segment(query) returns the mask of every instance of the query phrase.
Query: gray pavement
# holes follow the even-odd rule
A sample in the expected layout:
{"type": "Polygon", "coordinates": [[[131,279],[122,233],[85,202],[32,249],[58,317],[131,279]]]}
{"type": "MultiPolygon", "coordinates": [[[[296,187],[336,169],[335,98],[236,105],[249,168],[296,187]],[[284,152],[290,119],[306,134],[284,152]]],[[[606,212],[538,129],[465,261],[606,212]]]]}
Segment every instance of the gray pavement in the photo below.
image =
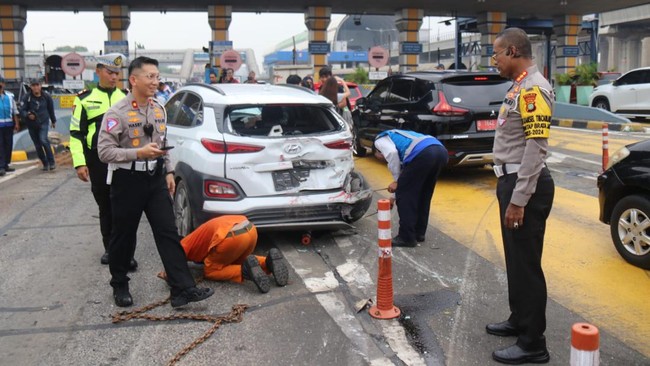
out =
{"type": "MultiPolygon", "coordinates": [[[[358,300],[375,297],[377,269],[376,216],[369,215],[356,224],[358,229],[331,233],[315,233],[311,246],[301,246],[299,233],[261,234],[256,252],[263,253],[274,245],[282,251],[291,265],[290,282],[285,288],[273,287],[269,293],[261,295],[251,283],[238,284],[205,282],[217,292],[212,298],[177,311],[166,305],[153,310],[153,314],[203,313],[217,316],[227,314],[234,304],[249,304],[241,323],[224,324],[206,341],[182,359],[179,365],[491,365],[491,350],[509,345],[515,339],[490,336],[483,331],[486,323],[501,320],[507,316],[506,281],[503,266],[496,266],[433,228],[428,231],[426,243],[416,248],[395,248],[393,260],[394,303],[402,309],[402,318],[397,320],[375,320],[365,311],[356,313],[353,307],[358,300]]],[[[0,363],[8,365],[161,365],[211,327],[211,323],[181,320],[159,322],[134,320],[114,325],[110,315],[120,310],[113,305],[107,267],[98,263],[102,252],[96,207],[87,184],[78,180],[71,167],[62,164],[53,172],[23,169],[19,173],[0,183],[0,269],[0,363]]],[[[154,245],[150,229],[144,217],[139,228],[136,256],[141,267],[130,277],[136,308],[165,298],[168,292],[165,284],[155,276],[162,266],[154,245]]],[[[553,365],[569,365],[571,324],[584,320],[553,301],[549,301],[547,339],[553,365]]],[[[649,365],[648,359],[609,334],[601,332],[601,365],[649,365]]]]}

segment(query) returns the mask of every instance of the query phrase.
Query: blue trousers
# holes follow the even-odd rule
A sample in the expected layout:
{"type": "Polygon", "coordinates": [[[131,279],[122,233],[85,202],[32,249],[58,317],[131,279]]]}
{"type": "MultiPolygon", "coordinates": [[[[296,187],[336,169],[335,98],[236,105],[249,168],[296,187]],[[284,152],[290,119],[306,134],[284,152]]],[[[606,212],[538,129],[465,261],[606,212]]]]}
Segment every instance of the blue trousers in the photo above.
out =
{"type": "Polygon", "coordinates": [[[428,225],[430,206],[438,176],[446,165],[448,161],[448,152],[442,145],[432,145],[419,152],[417,156],[403,167],[397,182],[398,186],[395,193],[397,208],[399,216],[399,237],[408,242],[415,242],[417,236],[424,236],[428,225]]]}
{"type": "Polygon", "coordinates": [[[54,166],[55,162],[50,143],[48,139],[48,133],[49,129],[48,122],[43,123],[33,122],[29,121],[27,124],[29,134],[34,144],[37,155],[43,166],[54,166]]]}

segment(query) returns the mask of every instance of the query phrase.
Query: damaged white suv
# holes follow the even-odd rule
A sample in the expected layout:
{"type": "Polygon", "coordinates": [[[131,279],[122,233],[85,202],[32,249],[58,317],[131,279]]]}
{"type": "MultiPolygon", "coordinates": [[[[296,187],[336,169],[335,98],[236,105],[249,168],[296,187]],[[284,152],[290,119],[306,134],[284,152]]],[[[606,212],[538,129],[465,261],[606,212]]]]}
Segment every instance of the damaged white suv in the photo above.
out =
{"type": "Polygon", "coordinates": [[[354,162],[351,148],[352,134],[346,123],[335,111],[330,101],[302,87],[247,84],[224,84],[214,85],[196,84],[181,87],[166,104],[168,117],[167,134],[167,145],[175,148],[168,150],[173,164],[177,186],[175,197],[176,222],[181,235],[186,235],[203,222],[220,215],[239,214],[245,215],[260,229],[290,230],[294,229],[325,230],[345,228],[366,214],[372,198],[372,192],[360,173],[354,171],[354,162]]]}

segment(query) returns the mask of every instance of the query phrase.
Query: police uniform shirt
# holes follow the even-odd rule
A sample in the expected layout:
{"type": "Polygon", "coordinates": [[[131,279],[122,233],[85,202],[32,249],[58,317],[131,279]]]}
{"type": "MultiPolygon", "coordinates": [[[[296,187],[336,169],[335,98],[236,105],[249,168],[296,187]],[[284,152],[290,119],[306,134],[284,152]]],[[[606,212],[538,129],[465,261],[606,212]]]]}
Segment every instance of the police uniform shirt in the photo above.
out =
{"type": "Polygon", "coordinates": [[[84,153],[84,145],[89,149],[96,149],[97,140],[98,136],[97,131],[102,120],[104,113],[113,105],[126,96],[126,92],[118,88],[112,90],[103,88],[99,86],[91,90],[84,90],[78,94],[74,101],[70,125],[70,133],[73,138],[70,141],[70,148],[73,161],[73,165],[75,168],[86,165],[84,153]]]}
{"type": "MultiPolygon", "coordinates": [[[[98,151],[101,161],[108,163],[123,163],[137,160],[137,150],[148,143],[155,142],[161,147],[166,127],[166,117],[163,106],[158,103],[154,98],[149,98],[145,105],[138,105],[132,93],[118,102],[106,112],[102,121],[98,142],[98,151]],[[144,126],[148,123],[153,125],[152,137],[146,136],[144,126]]],[[[172,171],[171,163],[166,153],[163,157],[167,173],[172,171]]]]}
{"type": "Polygon", "coordinates": [[[515,188],[512,196],[511,203],[522,207],[526,205],[531,196],[535,191],[539,174],[544,166],[547,150],[554,96],[551,85],[537,69],[537,65],[532,65],[516,78],[512,86],[509,90],[500,109],[494,144],[494,161],[495,165],[510,164],[521,164],[515,188]]]}

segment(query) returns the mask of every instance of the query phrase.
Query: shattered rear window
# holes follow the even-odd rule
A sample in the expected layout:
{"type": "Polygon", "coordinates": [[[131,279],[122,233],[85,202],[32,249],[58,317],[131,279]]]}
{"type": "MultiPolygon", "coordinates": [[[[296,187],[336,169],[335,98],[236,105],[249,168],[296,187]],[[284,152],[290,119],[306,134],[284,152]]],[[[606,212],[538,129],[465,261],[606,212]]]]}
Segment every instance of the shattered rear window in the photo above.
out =
{"type": "Polygon", "coordinates": [[[233,134],[244,136],[267,136],[271,137],[297,135],[311,135],[342,131],[344,122],[334,114],[332,109],[324,106],[312,105],[250,105],[233,107],[226,111],[226,122],[229,129],[233,134]]]}

